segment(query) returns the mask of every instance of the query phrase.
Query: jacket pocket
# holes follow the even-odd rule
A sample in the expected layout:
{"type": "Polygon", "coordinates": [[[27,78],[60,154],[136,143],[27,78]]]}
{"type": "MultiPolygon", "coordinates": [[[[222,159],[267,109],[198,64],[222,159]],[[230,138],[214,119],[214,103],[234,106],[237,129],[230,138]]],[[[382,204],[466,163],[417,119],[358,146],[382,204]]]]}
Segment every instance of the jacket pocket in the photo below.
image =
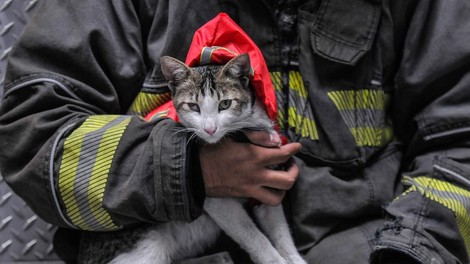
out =
{"type": "Polygon", "coordinates": [[[366,52],[370,50],[375,37],[381,12],[381,1],[359,0],[350,1],[332,0],[323,0],[320,5],[311,30],[311,46],[316,54],[325,58],[341,63],[351,65],[355,65],[358,61],[366,52]]]}
{"type": "Polygon", "coordinates": [[[389,105],[390,90],[386,90],[381,77],[383,69],[382,64],[382,54],[378,43],[374,42],[381,12],[381,4],[374,2],[368,2],[364,0],[352,1],[325,0],[305,5],[300,8],[298,28],[300,48],[299,69],[306,87],[310,104],[318,131],[318,137],[316,141],[302,139],[304,160],[317,164],[320,163],[332,166],[349,167],[362,167],[376,153],[389,143],[393,135],[386,111],[389,105]]]}

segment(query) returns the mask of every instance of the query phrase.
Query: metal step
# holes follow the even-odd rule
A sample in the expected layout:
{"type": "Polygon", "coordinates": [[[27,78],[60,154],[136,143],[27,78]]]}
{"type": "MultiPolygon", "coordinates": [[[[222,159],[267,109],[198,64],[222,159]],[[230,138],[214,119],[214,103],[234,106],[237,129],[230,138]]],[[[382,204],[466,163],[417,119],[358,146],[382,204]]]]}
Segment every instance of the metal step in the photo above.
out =
{"type": "MultiPolygon", "coordinates": [[[[63,263],[54,252],[52,244],[52,238],[56,228],[41,219],[26,205],[24,201],[13,192],[6,183],[0,174],[0,263],[29,263],[63,263]]],[[[0,0],[0,99],[3,95],[3,89],[6,61],[12,45],[16,41],[23,31],[30,18],[44,0],[0,0]]]]}

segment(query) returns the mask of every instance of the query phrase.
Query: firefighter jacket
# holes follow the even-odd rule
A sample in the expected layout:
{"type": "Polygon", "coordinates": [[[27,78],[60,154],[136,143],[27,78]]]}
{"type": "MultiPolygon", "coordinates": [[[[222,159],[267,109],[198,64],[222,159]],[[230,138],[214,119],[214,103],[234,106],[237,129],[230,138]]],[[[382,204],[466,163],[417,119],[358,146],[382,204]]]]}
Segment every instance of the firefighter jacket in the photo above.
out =
{"type": "Polygon", "coordinates": [[[277,99],[279,128],[292,141],[301,142],[302,149],[295,159],[301,171],[298,180],[285,199],[285,207],[298,248],[314,263],[364,263],[377,260],[378,253],[389,251],[403,252],[421,263],[469,263],[470,243],[470,15],[470,3],[464,0],[346,0],[262,1],[233,0],[78,1],[46,0],[10,53],[0,116],[0,169],[5,180],[42,218],[64,229],[86,231],[103,231],[126,230],[137,224],[193,220],[200,215],[205,196],[197,155],[197,146],[188,142],[189,134],[178,133],[182,126],[167,118],[142,119],[149,111],[169,100],[171,96],[159,67],[159,57],[169,55],[184,61],[195,31],[222,11],[227,13],[253,40],[264,54],[277,99]]]}

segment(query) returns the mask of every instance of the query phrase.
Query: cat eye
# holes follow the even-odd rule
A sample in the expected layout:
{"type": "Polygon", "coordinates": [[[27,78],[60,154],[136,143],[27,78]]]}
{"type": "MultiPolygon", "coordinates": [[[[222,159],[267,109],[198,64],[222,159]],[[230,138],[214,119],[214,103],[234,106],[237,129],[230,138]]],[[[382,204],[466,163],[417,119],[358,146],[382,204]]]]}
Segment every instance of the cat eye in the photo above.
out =
{"type": "Polygon", "coordinates": [[[198,104],[194,103],[187,103],[188,107],[191,111],[198,112],[200,112],[200,108],[199,108],[198,104]]]}
{"type": "Polygon", "coordinates": [[[232,102],[232,100],[228,99],[220,101],[219,105],[218,109],[219,107],[219,111],[225,110],[229,108],[231,106],[232,102]]]}

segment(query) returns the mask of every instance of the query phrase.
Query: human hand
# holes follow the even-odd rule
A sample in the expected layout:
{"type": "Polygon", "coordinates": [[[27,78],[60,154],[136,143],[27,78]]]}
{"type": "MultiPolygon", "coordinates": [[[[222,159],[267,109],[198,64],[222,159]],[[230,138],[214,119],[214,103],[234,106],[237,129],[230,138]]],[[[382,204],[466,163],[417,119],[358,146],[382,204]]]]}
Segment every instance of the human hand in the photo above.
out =
{"type": "Polygon", "coordinates": [[[245,133],[246,137],[253,143],[243,143],[237,142],[232,139],[225,139],[218,143],[201,146],[199,153],[200,157],[201,167],[207,195],[213,197],[242,197],[253,198],[267,205],[277,205],[281,203],[286,191],[292,187],[298,175],[298,168],[291,158],[296,153],[300,150],[301,146],[299,143],[291,143],[278,147],[279,143],[279,138],[272,137],[267,132],[259,131],[250,131],[245,133]],[[270,169],[276,165],[288,163],[285,171],[270,169]]]}

